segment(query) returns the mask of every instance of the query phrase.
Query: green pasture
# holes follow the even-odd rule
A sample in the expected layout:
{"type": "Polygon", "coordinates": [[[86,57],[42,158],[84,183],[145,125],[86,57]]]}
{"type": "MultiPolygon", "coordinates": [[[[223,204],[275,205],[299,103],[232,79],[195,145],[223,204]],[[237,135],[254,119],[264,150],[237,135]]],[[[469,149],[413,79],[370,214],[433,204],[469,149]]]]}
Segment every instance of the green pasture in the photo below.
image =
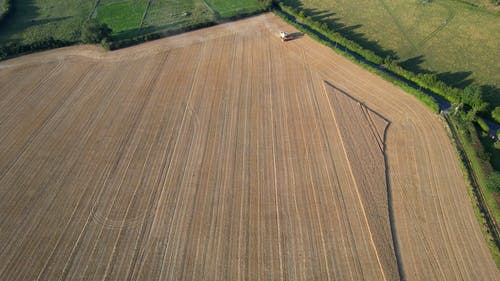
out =
{"type": "MultiPolygon", "coordinates": [[[[305,8],[308,14],[329,24],[330,28],[337,30],[345,36],[358,42],[363,46],[384,56],[393,55],[407,68],[416,72],[434,72],[443,80],[451,85],[463,88],[473,82],[487,86],[487,100],[495,105],[500,105],[500,65],[498,61],[500,54],[500,15],[486,8],[476,7],[457,0],[435,0],[431,1],[409,0],[360,0],[356,1],[346,0],[282,0],[286,5],[305,8]]],[[[466,0],[472,2],[484,2],[481,0],[466,0]]]]}
{"type": "Polygon", "coordinates": [[[150,6],[141,28],[144,30],[156,31],[154,30],[172,30],[181,29],[199,23],[213,21],[215,18],[215,14],[204,1],[196,0],[188,0],[184,1],[172,0],[155,0],[150,6]]]}
{"type": "Polygon", "coordinates": [[[219,14],[221,18],[225,18],[232,17],[239,14],[244,13],[250,12],[261,9],[261,4],[256,0],[240,0],[236,1],[232,0],[207,0],[206,3],[211,7],[219,14]]]}
{"type": "Polygon", "coordinates": [[[262,6],[258,0],[66,0],[62,1],[50,0],[13,0],[14,12],[8,19],[0,25],[0,45],[10,42],[29,43],[49,37],[75,42],[79,39],[82,24],[87,20],[93,18],[108,25],[113,31],[112,37],[116,39],[123,39],[146,33],[162,30],[168,31],[181,29],[204,22],[215,21],[260,10],[262,6]]]}
{"type": "Polygon", "coordinates": [[[28,43],[49,36],[56,38],[54,39],[69,40],[74,41],[79,35],[79,30],[84,20],[87,18],[93,7],[95,0],[66,0],[62,1],[54,0],[17,0],[12,2],[12,13],[5,21],[0,24],[0,45],[9,42],[24,42],[28,43]]]}
{"type": "Polygon", "coordinates": [[[112,29],[114,34],[119,34],[125,31],[139,28],[145,11],[148,5],[148,1],[146,0],[111,1],[107,0],[101,0],[97,7],[94,15],[99,21],[108,25],[112,29]]]}

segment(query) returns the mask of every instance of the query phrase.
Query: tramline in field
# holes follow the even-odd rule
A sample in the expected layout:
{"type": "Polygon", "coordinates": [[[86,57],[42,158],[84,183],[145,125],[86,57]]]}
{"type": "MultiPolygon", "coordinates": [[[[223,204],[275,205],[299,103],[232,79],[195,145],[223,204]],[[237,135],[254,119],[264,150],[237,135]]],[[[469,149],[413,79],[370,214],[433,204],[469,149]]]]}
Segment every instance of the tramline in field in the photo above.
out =
{"type": "Polygon", "coordinates": [[[77,46],[49,51],[0,62],[0,260],[0,280],[401,280],[499,280],[499,275],[475,218],[455,151],[441,120],[414,97],[303,35],[271,14],[266,14],[107,53],[93,46],[77,46]],[[297,38],[284,44],[278,35],[285,30],[297,38]]]}

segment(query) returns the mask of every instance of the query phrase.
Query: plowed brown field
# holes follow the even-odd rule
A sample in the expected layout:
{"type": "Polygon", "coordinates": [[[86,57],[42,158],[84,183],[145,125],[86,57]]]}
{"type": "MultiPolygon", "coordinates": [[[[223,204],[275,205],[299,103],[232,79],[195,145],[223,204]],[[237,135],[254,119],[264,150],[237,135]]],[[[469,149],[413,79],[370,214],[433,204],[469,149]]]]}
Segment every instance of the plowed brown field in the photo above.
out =
{"type": "Polygon", "coordinates": [[[305,36],[283,44],[278,36],[279,30],[294,31],[270,13],[256,17],[184,34],[105,54],[94,47],[71,47],[0,62],[0,280],[400,280],[499,280],[499,276],[474,215],[455,152],[442,122],[413,97],[336,54],[305,36]]]}

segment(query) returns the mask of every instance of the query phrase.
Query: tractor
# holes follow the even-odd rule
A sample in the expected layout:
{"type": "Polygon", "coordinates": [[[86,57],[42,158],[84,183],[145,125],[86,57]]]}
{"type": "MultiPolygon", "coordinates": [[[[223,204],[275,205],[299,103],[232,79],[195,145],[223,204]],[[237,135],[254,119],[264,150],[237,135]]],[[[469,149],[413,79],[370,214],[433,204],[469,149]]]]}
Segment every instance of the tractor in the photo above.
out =
{"type": "Polygon", "coordinates": [[[283,42],[288,41],[292,39],[293,39],[292,35],[288,33],[281,31],[280,33],[280,37],[283,42]]]}

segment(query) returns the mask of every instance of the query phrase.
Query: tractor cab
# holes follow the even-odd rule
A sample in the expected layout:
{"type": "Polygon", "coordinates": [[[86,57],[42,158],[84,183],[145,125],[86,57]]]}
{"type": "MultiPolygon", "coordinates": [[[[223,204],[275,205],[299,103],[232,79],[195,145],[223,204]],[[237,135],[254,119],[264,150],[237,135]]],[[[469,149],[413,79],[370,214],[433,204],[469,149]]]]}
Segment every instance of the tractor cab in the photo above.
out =
{"type": "Polygon", "coordinates": [[[292,39],[292,38],[291,34],[290,34],[286,32],[281,31],[280,33],[280,37],[282,40],[283,41],[288,41],[292,39]]]}

